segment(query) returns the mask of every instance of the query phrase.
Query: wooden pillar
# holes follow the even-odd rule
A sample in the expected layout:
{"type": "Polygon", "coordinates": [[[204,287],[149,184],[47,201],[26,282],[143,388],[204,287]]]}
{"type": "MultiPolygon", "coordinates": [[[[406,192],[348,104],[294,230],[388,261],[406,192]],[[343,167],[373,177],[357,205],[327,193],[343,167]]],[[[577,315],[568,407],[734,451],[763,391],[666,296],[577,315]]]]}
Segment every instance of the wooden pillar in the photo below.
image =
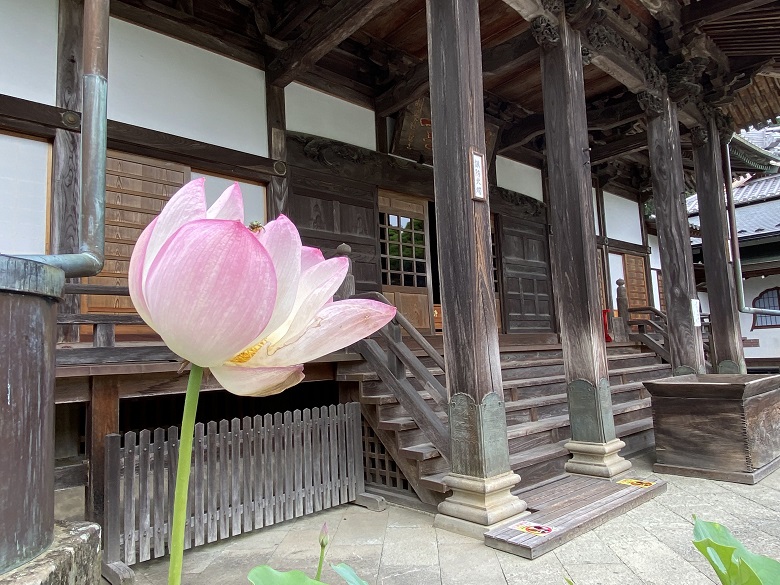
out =
{"type": "MultiPolygon", "coordinates": [[[[283,163],[287,161],[285,91],[283,87],[278,87],[266,82],[266,102],[269,148],[270,158],[274,159],[283,163]]],[[[280,214],[289,215],[289,184],[288,171],[282,176],[273,176],[267,186],[267,210],[266,217],[267,221],[273,220],[280,214]]]]}
{"type": "MultiPolygon", "coordinates": [[[[119,432],[119,376],[91,376],[89,380],[90,400],[87,411],[86,453],[89,463],[88,480],[86,496],[85,519],[104,525],[105,498],[105,435],[119,432]]],[[[94,347],[113,347],[115,343],[114,324],[99,324],[94,326],[94,347]]]]}
{"type": "Polygon", "coordinates": [[[664,90],[656,93],[645,92],[637,96],[647,115],[647,126],[652,183],[666,302],[671,364],[675,375],[706,372],[693,270],[690,234],[686,206],[679,129],[676,106],[664,90]]]}
{"type": "Polygon", "coordinates": [[[450,421],[452,446],[451,473],[445,481],[454,494],[439,506],[438,526],[480,537],[488,527],[522,513],[526,505],[508,491],[521,479],[510,470],[491,264],[491,242],[484,126],[484,116],[478,0],[427,1],[427,16],[437,230],[447,384],[451,394],[450,421]]]}
{"type": "Polygon", "coordinates": [[[705,269],[710,309],[711,320],[710,340],[711,362],[718,373],[746,373],[741,330],[734,283],[729,261],[728,245],[729,241],[719,135],[715,119],[710,117],[707,127],[696,129],[693,135],[695,171],[705,269]]]}
{"type": "MultiPolygon", "coordinates": [[[[81,137],[79,132],[62,129],[56,129],[53,144],[52,167],[52,201],[50,234],[51,248],[50,252],[54,254],[75,253],[79,251],[80,179],[81,137]]],[[[56,96],[56,106],[75,111],[82,111],[82,72],[83,0],[60,0],[59,7],[56,96]]],[[[80,295],[65,295],[57,307],[60,314],[76,314],[80,312],[80,295]]],[[[76,342],[80,339],[78,325],[58,325],[58,342],[76,342]]],[[[81,279],[68,279],[72,283],[78,283],[81,279]]]]}
{"type": "Polygon", "coordinates": [[[617,454],[625,444],[616,438],[612,412],[611,392],[599,294],[596,243],[583,71],[580,38],[560,12],[557,26],[542,16],[533,21],[533,31],[542,48],[541,53],[542,84],[549,184],[549,215],[552,232],[551,250],[553,285],[560,322],[572,437],[566,446],[574,456],[566,465],[567,471],[610,478],[632,466],[617,454]]]}

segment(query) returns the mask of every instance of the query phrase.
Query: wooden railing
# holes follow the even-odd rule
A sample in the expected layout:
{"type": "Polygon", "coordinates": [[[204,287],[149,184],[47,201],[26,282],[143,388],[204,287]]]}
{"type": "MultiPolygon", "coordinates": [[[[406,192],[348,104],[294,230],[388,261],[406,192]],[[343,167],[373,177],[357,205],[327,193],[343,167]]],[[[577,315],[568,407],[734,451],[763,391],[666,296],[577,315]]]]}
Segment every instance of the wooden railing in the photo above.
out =
{"type": "MultiPolygon", "coordinates": [[[[438,413],[446,410],[449,400],[448,390],[443,386],[403,340],[401,329],[405,330],[442,371],[444,371],[444,358],[404,316],[397,312],[395,318],[377,332],[387,345],[387,351],[383,350],[375,338],[367,338],[356,343],[355,347],[382,380],[429,440],[445,459],[450,460],[450,435],[448,427],[438,413]],[[420,392],[427,392],[437,405],[438,409],[431,407],[420,392]],[[407,370],[412,377],[408,377],[407,370]]],[[[388,304],[392,304],[382,295],[376,292],[356,295],[352,298],[367,298],[388,304]]]]}
{"type": "Polygon", "coordinates": [[[639,342],[651,349],[662,359],[669,363],[671,362],[667,319],[665,314],[654,307],[649,306],[631,307],[630,308],[624,279],[617,279],[617,298],[618,314],[617,325],[621,330],[619,335],[614,335],[616,339],[630,340],[639,342]],[[657,337],[661,338],[660,343],[657,337]]]}

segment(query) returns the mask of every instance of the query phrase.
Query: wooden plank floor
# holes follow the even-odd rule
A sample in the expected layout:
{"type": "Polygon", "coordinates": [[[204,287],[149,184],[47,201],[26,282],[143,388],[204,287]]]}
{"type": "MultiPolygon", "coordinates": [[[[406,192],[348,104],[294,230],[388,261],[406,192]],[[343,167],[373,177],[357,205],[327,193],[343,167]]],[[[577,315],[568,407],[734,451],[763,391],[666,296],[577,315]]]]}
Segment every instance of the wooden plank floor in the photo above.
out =
{"type": "Polygon", "coordinates": [[[534,559],[609,520],[666,491],[666,483],[660,480],[646,482],[622,478],[619,482],[585,476],[566,475],[559,479],[519,495],[527,502],[531,514],[521,519],[498,527],[485,534],[485,545],[529,559],[534,559]]]}

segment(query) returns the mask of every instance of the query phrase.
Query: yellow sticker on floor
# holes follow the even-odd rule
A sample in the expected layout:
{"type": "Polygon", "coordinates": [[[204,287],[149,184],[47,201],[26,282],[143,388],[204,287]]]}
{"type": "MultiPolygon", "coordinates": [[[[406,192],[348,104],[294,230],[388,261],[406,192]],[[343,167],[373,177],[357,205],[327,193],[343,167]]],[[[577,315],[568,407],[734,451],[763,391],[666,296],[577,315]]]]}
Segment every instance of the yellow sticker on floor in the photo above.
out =
{"type": "Polygon", "coordinates": [[[550,534],[554,529],[553,527],[544,525],[529,523],[525,522],[521,522],[512,526],[513,529],[523,532],[535,535],[543,535],[550,534]]]}
{"type": "Polygon", "coordinates": [[[634,487],[647,488],[652,486],[656,483],[654,482],[647,481],[635,479],[623,479],[616,482],[618,484],[626,485],[634,487]]]}

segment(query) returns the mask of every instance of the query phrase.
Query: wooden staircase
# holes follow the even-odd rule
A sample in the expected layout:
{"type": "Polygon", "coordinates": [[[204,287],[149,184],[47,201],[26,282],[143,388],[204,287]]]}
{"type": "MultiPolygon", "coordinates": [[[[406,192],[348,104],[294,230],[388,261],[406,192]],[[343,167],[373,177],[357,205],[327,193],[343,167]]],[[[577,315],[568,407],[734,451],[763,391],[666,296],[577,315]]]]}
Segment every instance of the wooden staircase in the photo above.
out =
{"type": "MultiPolygon", "coordinates": [[[[563,360],[560,345],[506,347],[502,349],[501,358],[511,468],[523,478],[515,490],[520,491],[561,476],[570,453],[562,446],[570,437],[570,431],[563,360]]],[[[408,397],[399,396],[385,376],[378,375],[365,348],[359,348],[368,362],[358,365],[339,366],[338,380],[356,382],[353,398],[361,402],[363,415],[424,503],[435,505],[446,497],[447,489],[442,480],[449,470],[449,463],[432,441],[430,427],[438,423],[448,428],[446,404],[429,384],[420,381],[419,372],[409,368],[399,373],[407,385],[413,387],[419,402],[414,408],[426,408],[428,420],[421,425],[402,403],[408,397]]],[[[653,445],[651,401],[641,382],[671,375],[670,366],[638,344],[629,342],[607,346],[616,434],[627,444],[621,454],[628,455],[653,445]]],[[[391,323],[385,341],[386,352],[381,350],[375,339],[362,342],[375,344],[373,359],[394,361],[398,343],[409,351],[408,346],[400,341],[400,332],[391,330],[399,323],[391,323]]],[[[438,383],[444,385],[444,372],[427,351],[419,350],[410,352],[438,383]]]]}

